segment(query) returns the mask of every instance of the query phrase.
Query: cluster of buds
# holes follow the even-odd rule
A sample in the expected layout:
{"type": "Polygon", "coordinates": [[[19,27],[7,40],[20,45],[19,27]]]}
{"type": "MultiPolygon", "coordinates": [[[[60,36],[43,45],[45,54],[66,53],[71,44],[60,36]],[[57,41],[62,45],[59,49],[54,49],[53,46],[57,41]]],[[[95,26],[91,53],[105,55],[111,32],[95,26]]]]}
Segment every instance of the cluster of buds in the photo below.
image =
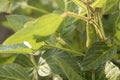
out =
{"type": "Polygon", "coordinates": [[[84,4],[91,4],[92,0],[82,0],[84,4]]]}

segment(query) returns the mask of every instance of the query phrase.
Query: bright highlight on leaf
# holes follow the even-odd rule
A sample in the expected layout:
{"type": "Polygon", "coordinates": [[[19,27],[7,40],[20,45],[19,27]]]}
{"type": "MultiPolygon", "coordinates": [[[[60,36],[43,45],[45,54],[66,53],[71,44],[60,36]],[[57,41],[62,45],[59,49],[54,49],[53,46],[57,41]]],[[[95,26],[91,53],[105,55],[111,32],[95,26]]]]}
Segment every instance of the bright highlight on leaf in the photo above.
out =
{"type": "Polygon", "coordinates": [[[32,46],[28,43],[30,42],[25,41],[23,42],[25,46],[26,45],[28,48],[32,48],[32,46]]]}
{"type": "Polygon", "coordinates": [[[22,53],[23,50],[26,54],[27,52],[27,50],[33,51],[27,47],[29,46],[27,46],[23,43],[18,43],[20,44],[12,44],[0,45],[0,53],[22,53]]]}

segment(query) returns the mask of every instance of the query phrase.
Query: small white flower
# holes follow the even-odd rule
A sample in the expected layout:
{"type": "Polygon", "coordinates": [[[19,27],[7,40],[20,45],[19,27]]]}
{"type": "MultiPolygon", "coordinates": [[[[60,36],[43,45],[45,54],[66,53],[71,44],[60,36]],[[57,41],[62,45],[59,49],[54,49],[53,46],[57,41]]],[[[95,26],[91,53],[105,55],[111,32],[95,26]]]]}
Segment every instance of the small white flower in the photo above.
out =
{"type": "Polygon", "coordinates": [[[105,67],[105,71],[104,69],[106,77],[107,78],[110,80],[114,80],[112,79],[113,77],[114,79],[115,80],[117,80],[117,79],[120,75],[120,71],[118,67],[114,65],[111,61],[107,61],[105,67]]]}
{"type": "Polygon", "coordinates": [[[23,44],[29,48],[31,48],[33,47],[29,44],[30,43],[26,41],[22,42],[25,43],[23,44]]]}
{"type": "Polygon", "coordinates": [[[41,56],[39,60],[40,65],[38,71],[38,73],[39,75],[44,77],[50,75],[51,74],[51,70],[45,59],[44,60],[41,56]]]}
{"type": "Polygon", "coordinates": [[[38,73],[39,75],[44,77],[50,75],[51,74],[51,70],[48,64],[46,63],[43,65],[39,66],[38,73]]]}

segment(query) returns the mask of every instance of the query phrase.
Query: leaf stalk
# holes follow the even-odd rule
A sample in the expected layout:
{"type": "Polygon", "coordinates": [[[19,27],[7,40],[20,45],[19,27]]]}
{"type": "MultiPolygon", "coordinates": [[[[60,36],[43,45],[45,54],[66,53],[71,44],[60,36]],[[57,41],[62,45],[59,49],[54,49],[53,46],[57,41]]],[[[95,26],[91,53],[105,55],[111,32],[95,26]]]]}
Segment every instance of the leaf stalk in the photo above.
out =
{"type": "Polygon", "coordinates": [[[27,8],[29,8],[36,11],[46,14],[50,12],[47,11],[39,8],[33,7],[35,6],[30,6],[30,5],[18,2],[17,4],[21,6],[23,6],[27,8]]]}

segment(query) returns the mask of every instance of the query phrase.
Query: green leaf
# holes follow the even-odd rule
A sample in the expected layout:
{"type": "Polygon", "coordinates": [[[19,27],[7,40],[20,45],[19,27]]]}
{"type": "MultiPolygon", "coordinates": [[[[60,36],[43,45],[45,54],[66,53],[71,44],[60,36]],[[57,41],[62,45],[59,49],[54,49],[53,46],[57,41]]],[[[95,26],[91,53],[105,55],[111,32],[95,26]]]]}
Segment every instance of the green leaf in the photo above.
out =
{"type": "MultiPolygon", "coordinates": [[[[108,0],[96,0],[90,5],[94,8],[97,7],[101,7],[105,6],[105,5],[107,1],[108,0]]],[[[82,14],[83,16],[86,12],[85,11],[86,7],[84,3],[78,0],[72,0],[72,2],[73,2],[77,5],[83,8],[82,14]]]]}
{"type": "Polygon", "coordinates": [[[78,0],[72,0],[72,2],[73,2],[77,5],[85,9],[86,8],[84,3],[82,1],[78,0]]]}
{"type": "Polygon", "coordinates": [[[78,59],[74,56],[68,54],[62,51],[54,49],[51,49],[47,51],[43,54],[42,58],[43,57],[49,65],[52,71],[53,72],[59,74],[63,76],[66,76],[68,80],[84,80],[84,79],[81,75],[80,69],[78,64],[77,61],[78,59]]]}
{"type": "Polygon", "coordinates": [[[24,50],[24,53],[27,53],[27,50],[33,51],[27,47],[24,43],[20,43],[18,44],[12,44],[0,45],[0,53],[22,53],[24,50]]]}
{"type": "MultiPolygon", "coordinates": [[[[77,5],[73,3],[69,3],[68,6],[68,11],[75,12],[79,11],[78,10],[78,6],[77,5]],[[73,8],[74,8],[74,9],[73,10],[73,8]]],[[[72,21],[72,18],[71,19],[72,21]]]]}
{"type": "Polygon", "coordinates": [[[8,54],[3,54],[5,55],[0,55],[0,65],[6,64],[13,63],[16,57],[17,56],[12,55],[8,56],[8,54]]]}
{"type": "Polygon", "coordinates": [[[64,36],[63,39],[67,41],[67,42],[71,47],[72,49],[77,51],[80,52],[84,52],[86,49],[86,26],[85,28],[86,24],[84,21],[80,21],[80,20],[75,22],[74,24],[69,24],[74,22],[71,21],[71,19],[67,21],[70,22],[67,27],[66,26],[62,32],[62,36],[64,36]]]}
{"type": "Polygon", "coordinates": [[[110,61],[107,61],[105,66],[105,70],[106,78],[109,80],[119,80],[120,78],[120,69],[114,64],[110,61]]]}
{"type": "Polygon", "coordinates": [[[105,11],[106,13],[110,10],[117,4],[119,0],[107,0],[105,8],[105,11]]]}
{"type": "Polygon", "coordinates": [[[9,4],[10,1],[8,0],[0,0],[0,12],[7,12],[7,11],[9,4]]]}
{"type": "Polygon", "coordinates": [[[87,46],[88,46],[94,43],[95,41],[95,32],[96,34],[94,27],[92,25],[88,24],[87,28],[86,26],[87,30],[87,46]]]}
{"type": "Polygon", "coordinates": [[[34,66],[33,65],[30,59],[29,55],[25,55],[21,54],[19,55],[17,55],[15,61],[14,59],[14,63],[18,64],[26,68],[30,68],[34,66]]]}
{"type": "Polygon", "coordinates": [[[62,0],[55,0],[59,8],[62,10],[64,9],[64,1],[62,0]]]}
{"type": "Polygon", "coordinates": [[[95,70],[96,69],[102,64],[108,60],[109,60],[114,57],[114,55],[117,51],[115,46],[111,46],[106,44],[107,43],[101,42],[97,42],[93,44],[88,50],[86,56],[85,56],[81,65],[81,69],[84,71],[91,70],[95,70]]]}
{"type": "Polygon", "coordinates": [[[114,41],[118,47],[119,51],[120,49],[120,15],[119,15],[117,20],[116,23],[116,27],[115,40],[114,41]]]}
{"type": "Polygon", "coordinates": [[[60,58],[56,57],[53,57],[57,64],[61,69],[68,79],[69,80],[86,80],[82,78],[70,65],[60,58]]]}
{"type": "Polygon", "coordinates": [[[92,4],[91,6],[94,8],[97,7],[101,7],[105,6],[105,5],[107,1],[108,0],[95,0],[92,4]]]}
{"type": "MultiPolygon", "coordinates": [[[[61,23],[63,19],[60,15],[56,14],[48,14],[46,15],[45,15],[39,18],[34,21],[31,21],[25,24],[24,28],[20,30],[7,39],[4,43],[5,44],[21,43],[25,41],[26,41],[31,45],[33,49],[37,49],[41,47],[44,43],[45,42],[39,42],[38,44],[34,38],[36,34],[37,35],[43,37],[48,36],[56,32],[56,31],[61,23]]],[[[30,50],[29,52],[31,52],[30,50]]]]}
{"type": "Polygon", "coordinates": [[[9,27],[15,31],[19,31],[18,30],[22,29],[25,23],[31,20],[34,20],[31,18],[26,16],[20,15],[10,15],[6,16],[9,23],[11,26],[9,27]]]}
{"type": "Polygon", "coordinates": [[[102,65],[97,69],[95,73],[98,73],[94,75],[97,77],[96,78],[96,80],[106,80],[106,77],[104,69],[105,69],[105,64],[102,65]]]}
{"type": "Polygon", "coordinates": [[[24,68],[17,64],[6,64],[8,65],[4,65],[0,67],[0,79],[3,80],[31,80],[28,75],[28,74],[24,68]]]}
{"type": "Polygon", "coordinates": [[[30,31],[34,32],[32,33],[40,36],[48,36],[52,34],[57,30],[63,19],[60,15],[56,14],[47,14],[49,15],[45,15],[41,17],[36,20],[35,19],[35,23],[34,21],[32,25],[27,24],[24,26],[28,28],[25,29],[33,29],[30,31]]]}
{"type": "Polygon", "coordinates": [[[41,57],[40,57],[39,61],[39,65],[40,65],[38,68],[38,74],[43,77],[48,76],[52,73],[51,70],[51,69],[46,61],[46,60],[41,57]]]}
{"type": "MultiPolygon", "coordinates": [[[[64,51],[59,50],[55,49],[51,49],[47,51],[46,52],[43,56],[43,58],[44,56],[49,63],[49,60],[51,64],[52,60],[50,60],[51,58],[55,56],[58,57],[59,57],[64,60],[74,68],[74,70],[78,72],[79,73],[80,73],[80,69],[78,64],[77,63],[78,60],[77,57],[76,57],[64,52],[64,51]],[[49,55],[51,56],[48,56],[49,55]]],[[[53,60],[54,62],[54,59],[53,60]]]]}
{"type": "Polygon", "coordinates": [[[119,19],[118,15],[119,17],[119,13],[115,13],[115,14],[108,15],[110,16],[107,18],[104,17],[103,20],[103,24],[106,36],[107,36],[111,37],[115,35],[115,32],[118,31],[120,30],[116,28],[116,25],[116,23],[118,28],[119,26],[118,27],[119,22],[116,21],[119,19]],[[114,30],[116,29],[116,31],[114,30]]]}

